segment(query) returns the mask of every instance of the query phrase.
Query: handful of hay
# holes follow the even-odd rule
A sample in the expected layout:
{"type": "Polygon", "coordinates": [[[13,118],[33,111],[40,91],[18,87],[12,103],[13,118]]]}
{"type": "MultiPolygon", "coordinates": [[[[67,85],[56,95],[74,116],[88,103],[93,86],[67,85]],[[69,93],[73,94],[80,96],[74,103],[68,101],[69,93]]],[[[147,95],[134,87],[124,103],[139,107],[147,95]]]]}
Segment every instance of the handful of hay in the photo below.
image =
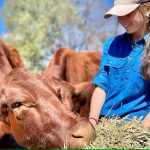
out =
{"type": "Polygon", "coordinates": [[[93,148],[150,148],[150,131],[144,129],[141,124],[139,120],[135,118],[130,121],[126,122],[122,120],[124,119],[114,118],[115,119],[102,118],[98,124],[96,128],[96,139],[90,143],[92,144],[86,148],[92,149],[93,148]]]}

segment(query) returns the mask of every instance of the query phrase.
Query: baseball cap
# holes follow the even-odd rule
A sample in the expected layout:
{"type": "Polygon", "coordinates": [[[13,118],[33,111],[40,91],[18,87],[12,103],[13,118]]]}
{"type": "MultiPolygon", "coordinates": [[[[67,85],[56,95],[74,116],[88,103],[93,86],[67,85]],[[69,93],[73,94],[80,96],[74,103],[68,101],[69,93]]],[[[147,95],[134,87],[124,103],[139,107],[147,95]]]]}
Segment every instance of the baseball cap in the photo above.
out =
{"type": "Polygon", "coordinates": [[[112,16],[113,15],[120,16],[124,16],[130,13],[140,6],[140,4],[148,2],[150,2],[150,0],[114,0],[114,6],[108,11],[104,14],[104,18],[108,18],[112,16]]]}

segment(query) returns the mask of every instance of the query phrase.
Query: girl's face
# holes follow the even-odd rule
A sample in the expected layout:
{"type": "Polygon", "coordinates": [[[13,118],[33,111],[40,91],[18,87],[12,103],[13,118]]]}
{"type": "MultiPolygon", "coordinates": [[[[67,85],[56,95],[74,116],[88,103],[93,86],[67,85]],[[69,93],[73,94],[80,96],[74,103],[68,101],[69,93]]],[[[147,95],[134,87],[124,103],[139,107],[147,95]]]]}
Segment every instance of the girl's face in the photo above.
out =
{"type": "Polygon", "coordinates": [[[144,24],[144,19],[141,13],[137,8],[136,10],[135,10],[129,14],[124,16],[118,16],[118,19],[121,24],[122,24],[125,29],[126,29],[127,33],[132,34],[138,37],[142,35],[145,29],[144,26],[145,22],[144,24]]]}

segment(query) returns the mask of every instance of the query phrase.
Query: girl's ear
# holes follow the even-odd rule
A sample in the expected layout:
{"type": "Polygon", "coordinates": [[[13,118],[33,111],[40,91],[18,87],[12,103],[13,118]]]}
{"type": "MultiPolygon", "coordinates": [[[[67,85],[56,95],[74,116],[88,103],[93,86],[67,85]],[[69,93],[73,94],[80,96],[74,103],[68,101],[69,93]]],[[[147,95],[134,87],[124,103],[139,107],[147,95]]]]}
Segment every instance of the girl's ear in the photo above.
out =
{"type": "Polygon", "coordinates": [[[149,17],[150,13],[148,10],[145,15],[147,17],[149,17]]]}
{"type": "Polygon", "coordinates": [[[149,20],[150,18],[150,11],[149,9],[146,13],[146,15],[148,18],[149,20]]]}
{"type": "Polygon", "coordinates": [[[148,16],[149,18],[150,14],[150,2],[149,2],[144,5],[146,5],[147,13],[146,11],[146,16],[148,16]]]}

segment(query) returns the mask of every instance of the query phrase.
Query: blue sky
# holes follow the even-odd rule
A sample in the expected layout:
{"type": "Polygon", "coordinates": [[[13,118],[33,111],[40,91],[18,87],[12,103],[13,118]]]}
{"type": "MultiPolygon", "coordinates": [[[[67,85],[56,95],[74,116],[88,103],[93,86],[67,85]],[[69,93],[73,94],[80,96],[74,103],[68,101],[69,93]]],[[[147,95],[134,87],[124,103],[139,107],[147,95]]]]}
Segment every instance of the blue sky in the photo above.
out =
{"type": "MultiPolygon", "coordinates": [[[[0,21],[0,35],[2,35],[5,31],[4,23],[1,19],[0,21]]],[[[1,8],[4,2],[4,0],[0,0],[0,6],[1,8]]]]}
{"type": "Polygon", "coordinates": [[[0,0],[0,6],[2,6],[4,2],[4,0],[0,0]]]}
{"type": "Polygon", "coordinates": [[[113,4],[113,0],[105,0],[103,1],[107,4],[113,4]]]}

